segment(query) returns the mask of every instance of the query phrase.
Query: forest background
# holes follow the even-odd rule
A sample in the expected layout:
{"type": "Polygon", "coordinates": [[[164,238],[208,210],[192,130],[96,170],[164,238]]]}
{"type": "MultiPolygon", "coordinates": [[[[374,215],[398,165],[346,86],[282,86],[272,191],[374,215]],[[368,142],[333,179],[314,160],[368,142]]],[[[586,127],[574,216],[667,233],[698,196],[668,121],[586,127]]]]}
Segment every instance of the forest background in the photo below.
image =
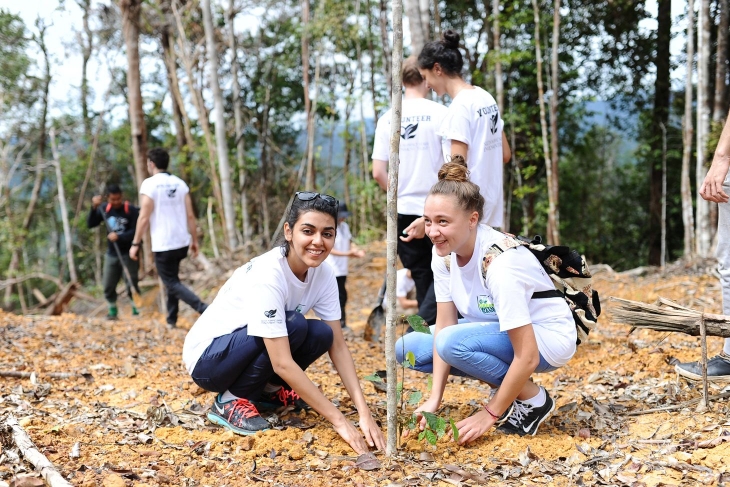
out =
{"type": "MultiPolygon", "coordinates": [[[[85,228],[90,199],[109,183],[119,183],[132,203],[146,174],[145,149],[159,145],[171,150],[172,170],[189,184],[203,239],[203,254],[227,257],[238,249],[270,247],[280,228],[280,219],[294,191],[305,188],[330,193],[345,200],[353,211],[350,226],[361,241],[384,238],[386,197],[371,177],[370,154],[375,117],[383,114],[390,102],[392,32],[390,4],[385,0],[104,0],[59,0],[56,10],[46,11],[33,22],[24,21],[9,4],[0,4],[0,280],[2,307],[26,312],[54,293],[65,281],[100,288],[104,233],[85,228]],[[70,80],[48,33],[60,28],[64,52],[82,56],[80,71],[70,80]],[[65,12],[79,13],[81,21],[72,25],[53,24],[65,12]],[[60,84],[64,93],[50,94],[60,84]]],[[[506,230],[527,235],[542,234],[550,241],[576,246],[594,263],[603,262],[619,270],[711,255],[718,208],[696,196],[728,111],[728,1],[533,0],[405,0],[406,26],[405,54],[418,53],[423,43],[451,27],[462,34],[466,80],[493,93],[499,104],[514,157],[505,170],[506,230]]]]}

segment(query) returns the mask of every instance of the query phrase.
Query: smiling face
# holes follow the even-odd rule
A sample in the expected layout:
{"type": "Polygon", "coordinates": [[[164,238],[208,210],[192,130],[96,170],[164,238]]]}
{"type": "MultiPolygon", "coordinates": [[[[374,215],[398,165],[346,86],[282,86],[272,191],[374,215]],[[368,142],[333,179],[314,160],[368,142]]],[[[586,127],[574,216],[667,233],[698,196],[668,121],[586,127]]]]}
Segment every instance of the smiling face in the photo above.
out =
{"type": "Polygon", "coordinates": [[[437,253],[441,258],[453,252],[458,256],[464,257],[468,260],[472,254],[479,217],[476,211],[470,213],[459,206],[457,199],[453,196],[438,194],[432,194],[426,199],[424,211],[426,234],[432,241],[437,253]]]}
{"type": "Polygon", "coordinates": [[[432,89],[440,97],[444,95],[446,91],[446,82],[447,78],[444,74],[439,64],[435,63],[432,69],[419,69],[419,72],[426,82],[428,88],[432,89]]]}
{"type": "Polygon", "coordinates": [[[298,278],[303,281],[309,268],[318,267],[326,258],[334,246],[336,231],[334,218],[329,214],[313,210],[302,212],[292,228],[287,221],[284,225],[284,233],[290,247],[287,260],[291,269],[298,278]]]}

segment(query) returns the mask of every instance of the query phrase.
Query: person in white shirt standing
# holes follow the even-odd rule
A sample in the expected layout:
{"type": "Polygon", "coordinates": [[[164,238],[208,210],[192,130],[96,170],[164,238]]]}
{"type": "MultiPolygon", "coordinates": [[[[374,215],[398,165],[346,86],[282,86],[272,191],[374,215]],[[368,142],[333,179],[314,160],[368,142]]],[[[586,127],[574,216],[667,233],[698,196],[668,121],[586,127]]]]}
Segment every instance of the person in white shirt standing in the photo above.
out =
{"type": "Polygon", "coordinates": [[[346,281],[348,273],[349,261],[349,257],[364,258],[365,252],[352,243],[352,235],[350,231],[349,226],[345,220],[350,214],[344,201],[338,201],[338,220],[337,233],[333,249],[325,261],[333,267],[338,286],[341,315],[340,323],[342,328],[346,328],[346,305],[348,297],[346,286],[346,281]]]}
{"type": "Polygon", "coordinates": [[[511,160],[511,151],[503,130],[504,125],[497,102],[488,92],[479,87],[473,86],[462,79],[463,59],[458,47],[460,35],[452,30],[448,30],[443,33],[443,40],[428,42],[418,56],[418,67],[428,86],[441,96],[447,93],[452,100],[438,133],[442,138],[442,149],[445,162],[449,162],[456,155],[461,155],[466,160],[473,182],[477,184],[485,201],[484,211],[482,223],[498,228],[503,226],[504,201],[503,192],[503,164],[511,160]]]}
{"type": "Polygon", "coordinates": [[[151,242],[156,268],[167,292],[167,325],[176,328],[180,299],[202,314],[208,306],[181,282],[178,275],[180,262],[188,255],[188,248],[194,257],[198,254],[197,230],[188,186],[184,181],[168,172],[169,154],[163,148],[155,148],[148,151],[147,169],[152,176],[144,180],[140,188],[140,212],[129,256],[136,261],[141,241],[149,226],[151,230],[151,242]]]}
{"type": "MultiPolygon", "coordinates": [[[[447,111],[446,107],[425,98],[430,91],[419,71],[415,58],[408,58],[403,65],[402,79],[405,91],[402,107],[399,175],[397,200],[398,232],[401,236],[397,246],[397,253],[404,267],[410,269],[416,285],[416,297],[419,307],[419,315],[428,323],[434,323],[436,316],[436,305],[433,288],[433,275],[430,265],[432,243],[425,236],[422,214],[426,197],[431,186],[437,182],[437,173],[442,163],[441,148],[441,138],[437,133],[447,111]]],[[[373,162],[373,176],[383,190],[387,190],[391,110],[388,110],[377,122],[372,156],[373,162]]]]}

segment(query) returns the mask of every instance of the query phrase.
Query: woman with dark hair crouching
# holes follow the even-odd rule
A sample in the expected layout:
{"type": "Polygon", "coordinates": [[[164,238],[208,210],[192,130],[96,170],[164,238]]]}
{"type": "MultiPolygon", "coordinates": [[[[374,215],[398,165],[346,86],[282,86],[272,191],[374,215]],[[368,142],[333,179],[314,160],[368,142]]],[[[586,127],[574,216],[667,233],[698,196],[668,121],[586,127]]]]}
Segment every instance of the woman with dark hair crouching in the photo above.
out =
{"type": "Polygon", "coordinates": [[[239,268],[221,289],[213,302],[192,327],[186,338],[183,351],[183,360],[194,382],[202,388],[217,394],[207,418],[213,422],[244,436],[268,429],[270,424],[258,412],[291,407],[301,409],[312,408],[332,423],[338,434],[359,454],[368,452],[368,445],[383,449],[385,445],[383,435],[372,416],[360,387],[354,364],[341,330],[337,283],[331,266],[322,265],[335,243],[338,202],[332,196],[309,192],[298,192],[289,209],[284,227],[284,243],[239,268]],[[327,351],[359,413],[359,425],[366,440],[349,420],[322,394],[305,373],[306,368],[327,351]],[[308,319],[303,316],[311,309],[321,319],[308,319]]]}

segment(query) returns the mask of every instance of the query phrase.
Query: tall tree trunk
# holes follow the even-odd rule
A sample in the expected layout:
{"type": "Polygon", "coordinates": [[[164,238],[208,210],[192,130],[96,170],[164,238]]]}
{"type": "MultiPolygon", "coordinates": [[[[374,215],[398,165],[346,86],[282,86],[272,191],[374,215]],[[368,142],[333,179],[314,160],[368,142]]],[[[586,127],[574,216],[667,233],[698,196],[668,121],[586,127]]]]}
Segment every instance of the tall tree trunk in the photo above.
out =
{"type": "Polygon", "coordinates": [[[218,55],[209,0],[203,0],[202,4],[204,24],[208,55],[209,81],[213,94],[216,117],[215,132],[216,136],[219,168],[223,202],[223,210],[225,217],[225,234],[228,244],[229,250],[234,250],[238,245],[235,225],[236,221],[232,190],[231,175],[226,134],[226,126],[224,116],[224,104],[218,76],[218,55]]]}
{"type": "Polygon", "coordinates": [[[397,392],[396,385],[397,381],[395,351],[396,315],[396,267],[397,225],[397,195],[402,98],[402,81],[401,74],[403,53],[402,28],[402,0],[393,0],[393,27],[394,35],[393,47],[391,105],[392,109],[390,141],[387,200],[387,247],[386,251],[387,267],[387,291],[388,303],[386,313],[386,326],[385,349],[387,377],[387,439],[386,454],[391,457],[395,456],[397,449],[397,407],[396,400],[397,392]]]}
{"type": "Polygon", "coordinates": [[[492,14],[493,18],[492,31],[493,40],[495,79],[495,89],[497,97],[497,102],[500,112],[503,112],[504,108],[504,96],[503,77],[501,57],[501,45],[500,22],[499,16],[500,8],[500,0],[492,0],[492,14]]]}
{"type": "Polygon", "coordinates": [[[190,52],[186,35],[183,25],[181,16],[177,6],[177,0],[172,0],[172,11],[175,17],[178,34],[178,46],[185,69],[189,91],[198,115],[198,122],[203,133],[208,151],[210,173],[213,192],[218,209],[224,208],[221,184],[215,164],[216,158],[216,151],[208,118],[208,112],[205,106],[201,91],[195,84],[195,78],[193,70],[193,62],[190,56],[190,52]]]}
{"type": "MultiPolygon", "coordinates": [[[[120,0],[120,6],[122,14],[122,31],[127,53],[127,83],[130,125],[131,126],[133,154],[135,165],[135,182],[137,189],[148,176],[146,163],[147,159],[147,138],[141,91],[141,83],[139,41],[142,0],[120,0]]],[[[152,256],[150,238],[143,239],[144,261],[143,271],[152,267],[152,256]]]]}
{"type": "Polygon", "coordinates": [[[55,133],[55,129],[51,127],[50,135],[51,143],[51,147],[53,155],[53,163],[56,175],[58,190],[59,208],[61,215],[64,233],[65,248],[70,278],[71,282],[78,282],[78,278],[75,266],[73,252],[73,243],[67,208],[65,193],[62,176],[59,154],[56,143],[55,133]]]}
{"type": "Polygon", "coordinates": [[[681,174],[681,186],[682,218],[684,229],[684,258],[691,258],[694,254],[694,224],[690,176],[690,161],[692,153],[693,135],[692,109],[693,103],[693,91],[692,78],[694,55],[694,0],[688,0],[687,30],[686,39],[686,56],[685,97],[684,114],[682,119],[683,125],[683,152],[681,174]]]}
{"type": "MultiPolygon", "coordinates": [[[[697,62],[698,70],[697,93],[696,161],[696,181],[702,181],[706,173],[706,157],[710,126],[710,115],[709,90],[710,82],[709,78],[710,52],[710,15],[709,0],[700,0],[698,23],[698,43],[697,62]]],[[[703,199],[698,193],[696,197],[696,252],[701,257],[709,257],[711,244],[710,203],[703,199]]]]}
{"type": "Polygon", "coordinates": [[[542,139],[543,153],[546,169],[548,193],[548,202],[549,206],[548,211],[547,230],[548,242],[552,244],[557,244],[553,240],[557,234],[556,225],[556,210],[555,206],[554,195],[551,190],[553,187],[553,166],[550,156],[548,140],[548,130],[546,117],[543,82],[542,77],[542,59],[540,35],[540,16],[536,0],[532,0],[535,26],[535,45],[537,65],[537,81],[542,139]]]}
{"type": "Polygon", "coordinates": [[[666,263],[667,248],[666,244],[667,226],[666,216],[667,202],[667,142],[666,127],[664,123],[660,121],[660,126],[662,133],[662,138],[661,167],[662,171],[661,184],[661,238],[660,261],[659,265],[663,269],[666,263]]]}
{"type": "Polygon", "coordinates": [[[92,133],[88,104],[89,98],[88,75],[88,65],[93,49],[93,33],[90,28],[89,19],[91,12],[91,0],[77,0],[77,3],[82,10],[82,14],[83,36],[79,33],[82,55],[82,73],[80,90],[81,92],[81,103],[84,132],[87,144],[91,141],[92,133]]]}
{"type": "Polygon", "coordinates": [[[730,17],[729,6],[727,0],[722,0],[717,2],[720,10],[720,20],[718,28],[716,60],[715,87],[713,117],[713,121],[721,127],[725,120],[725,115],[727,111],[726,98],[726,84],[728,53],[728,37],[730,25],[729,21],[730,17]]]}
{"type": "Polygon", "coordinates": [[[666,127],[668,123],[670,96],[670,61],[671,15],[671,0],[658,0],[658,22],[656,56],[655,63],[656,70],[654,102],[652,121],[653,132],[650,141],[650,169],[649,173],[650,183],[649,222],[649,264],[658,266],[661,262],[662,192],[662,124],[666,127]]]}
{"type": "Polygon", "coordinates": [[[252,231],[248,208],[248,194],[246,186],[247,175],[245,165],[245,141],[243,135],[243,119],[240,94],[241,90],[238,76],[240,71],[238,58],[237,43],[234,26],[234,22],[236,14],[235,5],[235,0],[230,0],[228,14],[229,34],[229,38],[231,53],[231,68],[235,125],[236,141],[236,152],[237,164],[239,171],[239,185],[242,219],[242,229],[243,243],[250,242],[252,235],[252,231]]]}
{"type": "Polygon", "coordinates": [[[552,241],[556,246],[560,244],[559,194],[559,179],[558,110],[560,86],[559,77],[559,60],[558,56],[559,52],[560,16],[561,0],[554,0],[554,9],[551,54],[551,74],[552,94],[550,100],[550,131],[551,153],[552,175],[552,183],[549,190],[552,194],[552,200],[554,208],[554,217],[552,241]]]}
{"type": "MultiPolygon", "coordinates": [[[[23,230],[13,236],[14,247],[6,274],[8,278],[14,277],[20,266],[21,251],[24,247],[26,238],[38,200],[43,181],[43,168],[47,134],[46,130],[48,109],[49,90],[52,78],[47,47],[45,43],[46,26],[39,26],[38,45],[43,55],[44,61],[44,70],[42,96],[41,113],[37,143],[37,152],[34,182],[29,201],[26,208],[21,228],[23,230]]],[[[13,285],[5,288],[4,307],[9,308],[11,303],[13,285]]]]}
{"type": "Polygon", "coordinates": [[[422,16],[419,0],[404,0],[406,13],[408,19],[411,42],[411,54],[418,56],[428,39],[428,24],[424,25],[422,22],[422,16]]]}
{"type": "Polygon", "coordinates": [[[301,50],[304,100],[305,110],[307,136],[306,155],[306,165],[305,188],[309,190],[316,190],[316,179],[313,154],[310,154],[313,149],[309,143],[310,138],[313,134],[314,128],[312,112],[313,112],[310,96],[310,86],[309,73],[310,67],[309,54],[309,34],[310,12],[310,0],[302,0],[302,21],[301,50]]]}
{"type": "Polygon", "coordinates": [[[433,7],[434,29],[434,38],[439,38],[441,34],[442,29],[441,24],[441,17],[439,5],[439,0],[433,0],[433,7]]]}

